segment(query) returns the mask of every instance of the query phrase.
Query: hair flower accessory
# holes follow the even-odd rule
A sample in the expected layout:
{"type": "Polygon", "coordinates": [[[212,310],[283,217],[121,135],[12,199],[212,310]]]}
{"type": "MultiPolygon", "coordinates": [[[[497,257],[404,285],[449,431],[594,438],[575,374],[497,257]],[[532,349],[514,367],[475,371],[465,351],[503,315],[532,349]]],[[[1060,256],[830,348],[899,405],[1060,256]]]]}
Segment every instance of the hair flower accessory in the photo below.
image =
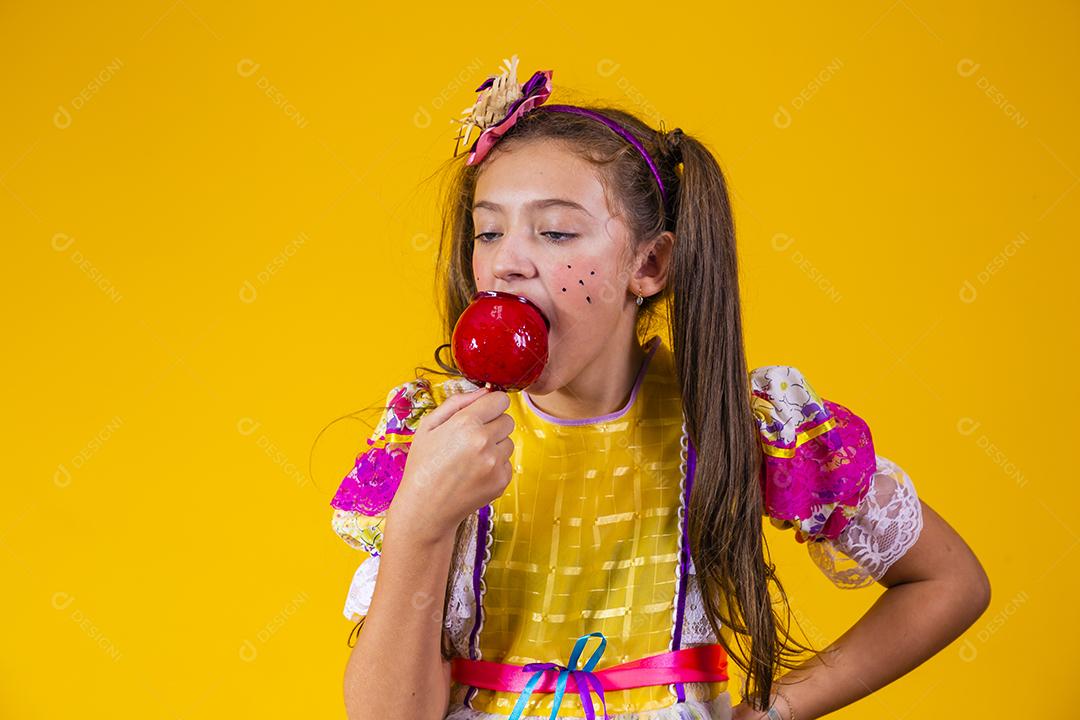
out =
{"type": "Polygon", "coordinates": [[[504,69],[500,75],[490,77],[476,89],[481,94],[474,105],[462,111],[464,118],[450,120],[462,124],[453,156],[458,156],[461,143],[468,143],[474,127],[482,131],[469,150],[466,166],[480,163],[496,141],[514,125],[520,117],[548,99],[552,90],[552,70],[536,71],[524,85],[517,85],[517,73],[518,57],[515,53],[510,59],[504,59],[504,69]]]}
{"type": "MultiPolygon", "coordinates": [[[[536,71],[525,84],[519,87],[516,78],[518,59],[516,53],[509,60],[505,59],[503,72],[498,76],[489,77],[476,91],[481,93],[474,105],[462,111],[464,118],[455,120],[463,125],[455,146],[454,157],[458,156],[462,139],[467,143],[473,127],[481,128],[481,133],[470,149],[465,165],[474,165],[481,162],[496,142],[515,125],[519,118],[544,104],[552,92],[552,70],[536,71]]],[[[607,126],[631,144],[642,157],[656,181],[666,210],[671,200],[656,163],[637,137],[616,121],[597,111],[573,105],[552,104],[542,106],[541,110],[575,114],[590,118],[607,126]]],[[[677,130],[673,139],[676,144],[682,131],[677,130]]]]}

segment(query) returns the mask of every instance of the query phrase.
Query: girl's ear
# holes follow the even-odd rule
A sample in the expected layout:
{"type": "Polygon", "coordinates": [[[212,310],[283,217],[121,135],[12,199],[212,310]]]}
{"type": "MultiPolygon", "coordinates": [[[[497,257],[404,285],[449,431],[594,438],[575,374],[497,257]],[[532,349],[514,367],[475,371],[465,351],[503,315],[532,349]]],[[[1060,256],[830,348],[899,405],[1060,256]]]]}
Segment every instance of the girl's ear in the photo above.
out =
{"type": "Polygon", "coordinates": [[[631,290],[636,293],[643,296],[651,296],[663,290],[667,283],[673,246],[675,241],[675,235],[670,231],[665,231],[643,246],[636,259],[637,268],[633,274],[631,290]]]}

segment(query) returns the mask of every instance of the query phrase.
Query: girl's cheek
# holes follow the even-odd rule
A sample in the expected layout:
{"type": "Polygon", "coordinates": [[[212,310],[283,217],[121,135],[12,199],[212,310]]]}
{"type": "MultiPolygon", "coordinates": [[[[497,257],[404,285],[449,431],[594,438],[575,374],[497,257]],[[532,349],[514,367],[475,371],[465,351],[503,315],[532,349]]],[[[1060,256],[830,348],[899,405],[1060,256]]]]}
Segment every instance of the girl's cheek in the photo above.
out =
{"type": "MultiPolygon", "coordinates": [[[[562,265],[555,274],[556,284],[555,293],[560,304],[566,308],[583,310],[602,302],[605,287],[600,269],[593,263],[584,258],[576,261],[571,260],[562,265]]],[[[610,294],[609,288],[606,294],[610,294]]]]}
{"type": "Polygon", "coordinates": [[[474,259],[473,268],[474,278],[479,282],[483,282],[485,288],[491,289],[496,281],[494,271],[492,258],[485,252],[482,254],[474,251],[474,259]]]}

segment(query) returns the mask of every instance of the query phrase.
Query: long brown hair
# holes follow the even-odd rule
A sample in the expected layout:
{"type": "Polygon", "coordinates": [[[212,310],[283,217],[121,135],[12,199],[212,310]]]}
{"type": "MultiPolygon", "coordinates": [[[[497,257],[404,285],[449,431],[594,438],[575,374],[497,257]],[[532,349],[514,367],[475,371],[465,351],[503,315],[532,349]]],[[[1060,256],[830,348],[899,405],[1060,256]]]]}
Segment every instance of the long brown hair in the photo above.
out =
{"type": "MultiPolygon", "coordinates": [[[[579,104],[618,122],[638,138],[657,164],[670,199],[666,210],[656,182],[640,154],[624,139],[596,120],[570,113],[534,111],[523,116],[491,150],[492,155],[534,140],[558,140],[594,165],[611,204],[623,216],[634,249],[668,229],[675,234],[667,287],[643,302],[636,321],[639,341],[651,325],[666,317],[688,433],[697,453],[696,473],[688,512],[689,542],[705,611],[717,639],[747,676],[742,695],[760,709],[766,708],[780,668],[793,669],[795,659],[812,648],[799,643],[790,632],[787,596],[771,562],[763,531],[760,442],[752,412],[742,327],[734,224],[725,178],[712,152],[694,136],[657,131],[626,110],[579,104]],[[785,615],[775,610],[769,584],[775,585],[785,615]],[[731,648],[720,626],[733,632],[739,652],[731,648]]],[[[467,167],[460,156],[446,163],[436,283],[448,343],[457,320],[477,289],[472,270],[473,237],[472,206],[477,177],[484,163],[467,167]]],[[[438,358],[436,362],[450,375],[456,369],[438,358]]]]}

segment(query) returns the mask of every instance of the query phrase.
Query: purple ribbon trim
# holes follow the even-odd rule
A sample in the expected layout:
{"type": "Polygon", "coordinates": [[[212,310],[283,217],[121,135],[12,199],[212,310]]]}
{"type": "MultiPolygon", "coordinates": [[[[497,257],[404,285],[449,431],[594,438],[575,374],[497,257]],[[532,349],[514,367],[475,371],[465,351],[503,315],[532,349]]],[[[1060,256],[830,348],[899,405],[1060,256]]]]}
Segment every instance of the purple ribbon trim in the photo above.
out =
{"type": "MultiPolygon", "coordinates": [[[[489,528],[492,509],[490,504],[480,508],[478,512],[477,540],[472,579],[474,598],[475,616],[473,629],[470,634],[469,649],[470,659],[477,660],[477,641],[483,612],[480,587],[483,560],[486,547],[486,538],[489,528]]],[[[464,699],[464,705],[472,710],[471,700],[479,690],[475,687],[470,687],[464,699]]]]}
{"type": "MultiPolygon", "coordinates": [[[[689,550],[688,527],[689,502],[696,468],[696,450],[688,436],[688,453],[686,477],[684,484],[684,495],[682,500],[684,509],[681,529],[680,574],[677,605],[676,624],[673,639],[673,650],[681,650],[681,637],[685,611],[687,587],[687,578],[689,570],[689,550]]],[[[685,691],[683,683],[675,683],[678,702],[685,702],[685,691]]]]}

